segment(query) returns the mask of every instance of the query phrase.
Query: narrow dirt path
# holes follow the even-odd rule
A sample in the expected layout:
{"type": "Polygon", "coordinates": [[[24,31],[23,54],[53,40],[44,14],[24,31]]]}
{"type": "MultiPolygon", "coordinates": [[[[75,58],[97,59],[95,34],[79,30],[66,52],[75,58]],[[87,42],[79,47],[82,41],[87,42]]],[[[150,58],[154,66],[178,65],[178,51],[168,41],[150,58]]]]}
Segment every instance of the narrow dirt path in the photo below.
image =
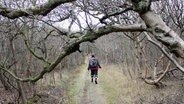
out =
{"type": "Polygon", "coordinates": [[[85,83],[82,93],[83,93],[80,99],[80,104],[107,104],[107,102],[102,90],[101,86],[102,86],[100,82],[100,81],[99,79],[99,84],[95,84],[93,81],[93,84],[90,80],[90,73],[89,73],[86,71],[83,73],[87,75],[85,75],[86,77],[84,78],[86,78],[84,83],[85,83]]]}

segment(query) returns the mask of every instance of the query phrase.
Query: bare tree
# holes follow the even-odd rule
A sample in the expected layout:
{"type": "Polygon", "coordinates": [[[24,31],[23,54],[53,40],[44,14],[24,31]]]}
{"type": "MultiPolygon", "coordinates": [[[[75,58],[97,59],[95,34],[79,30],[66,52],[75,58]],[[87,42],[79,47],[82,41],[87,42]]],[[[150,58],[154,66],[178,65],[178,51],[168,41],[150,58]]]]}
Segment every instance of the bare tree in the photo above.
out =
{"type": "MultiPolygon", "coordinates": [[[[139,0],[119,1],[113,1],[109,0],[106,2],[99,0],[88,1],[82,0],[84,1],[76,1],[76,5],[75,3],[72,4],[77,6],[87,14],[99,19],[103,26],[94,26],[95,28],[89,24],[89,20],[86,16],[86,21],[89,27],[83,30],[83,31],[72,33],[70,37],[65,37],[70,31],[61,30],[52,25],[52,18],[50,19],[51,21],[44,22],[41,18],[41,21],[53,27],[55,32],[56,31],[58,35],[61,35],[63,40],[65,41],[65,45],[61,49],[60,53],[54,58],[47,59],[49,58],[42,56],[44,48],[41,48],[42,52],[35,51],[29,41],[29,29],[25,26],[21,27],[20,33],[24,40],[26,46],[28,50],[33,56],[39,60],[44,63],[41,71],[37,75],[36,77],[32,78],[20,78],[18,77],[4,66],[1,66],[1,70],[8,73],[12,76],[17,80],[25,82],[35,82],[42,78],[45,73],[48,73],[55,69],[58,64],[67,56],[76,51],[80,51],[80,44],[87,41],[92,42],[100,37],[110,33],[117,32],[141,32],[145,31],[151,33],[154,39],[163,44],[168,49],[170,53],[173,53],[176,57],[184,58],[183,49],[184,51],[184,42],[176,32],[166,25],[166,24],[160,16],[152,10],[156,9],[150,6],[155,2],[162,2],[158,0],[139,0]],[[141,24],[136,18],[139,14],[139,20],[141,19],[141,24]],[[101,19],[99,15],[104,15],[101,19]],[[132,14],[131,16],[128,14],[132,14]],[[118,19],[114,18],[117,17],[118,19]]],[[[49,16],[51,12],[51,15],[55,11],[57,11],[56,7],[60,9],[59,6],[62,4],[75,1],[76,0],[58,0],[50,1],[50,0],[41,5],[35,6],[28,8],[20,8],[22,9],[11,7],[6,7],[1,4],[0,13],[2,16],[7,17],[11,19],[22,18],[20,17],[26,18],[39,19],[39,17],[35,17],[35,15],[49,16]]],[[[183,68],[179,66],[176,61],[171,61],[174,62],[181,71],[184,72],[183,68]]],[[[183,26],[177,24],[181,22],[176,22],[173,16],[173,22],[179,27],[183,26]]],[[[79,21],[75,15],[73,15],[71,26],[75,19],[79,21]]],[[[181,19],[182,10],[178,17],[178,20],[182,20],[181,19]]],[[[45,38],[49,38],[47,37],[51,34],[47,34],[45,38]]],[[[168,59],[173,60],[173,58],[171,57],[168,59]]],[[[73,10],[69,12],[75,12],[73,10]]],[[[78,22],[80,28],[80,22],[78,22]]],[[[71,5],[68,4],[70,8],[71,5]]],[[[46,44],[42,46],[47,46],[46,44]]],[[[142,47],[140,44],[140,49],[142,47]]],[[[68,16],[64,17],[67,18],[68,16]]],[[[180,3],[175,3],[178,4],[180,3]]],[[[169,5],[171,4],[166,4],[169,5]]],[[[180,7],[182,6],[177,6],[180,7]]]]}

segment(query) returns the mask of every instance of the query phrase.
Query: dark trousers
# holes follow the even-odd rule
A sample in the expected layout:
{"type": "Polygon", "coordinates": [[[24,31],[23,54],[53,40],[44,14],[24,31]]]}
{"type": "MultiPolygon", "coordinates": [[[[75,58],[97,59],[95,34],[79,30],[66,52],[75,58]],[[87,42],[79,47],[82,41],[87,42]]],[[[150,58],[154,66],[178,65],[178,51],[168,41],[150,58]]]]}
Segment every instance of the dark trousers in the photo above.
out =
{"type": "Polygon", "coordinates": [[[91,70],[91,77],[93,78],[97,78],[98,76],[98,70],[91,70]]]}

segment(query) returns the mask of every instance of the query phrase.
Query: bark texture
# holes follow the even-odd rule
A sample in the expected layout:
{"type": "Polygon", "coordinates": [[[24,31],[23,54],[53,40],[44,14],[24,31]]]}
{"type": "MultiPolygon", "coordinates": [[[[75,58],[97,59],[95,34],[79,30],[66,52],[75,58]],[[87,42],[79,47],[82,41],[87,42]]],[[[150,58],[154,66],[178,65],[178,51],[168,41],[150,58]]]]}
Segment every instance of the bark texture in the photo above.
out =
{"type": "Polygon", "coordinates": [[[47,0],[49,1],[45,3],[45,4],[31,8],[23,9],[17,9],[7,8],[0,5],[0,15],[7,17],[11,19],[20,18],[18,17],[26,16],[37,15],[41,15],[45,16],[46,15],[51,11],[60,5],[66,3],[75,1],[77,0],[47,0]]]}
{"type": "Polygon", "coordinates": [[[163,20],[158,15],[152,11],[149,11],[145,13],[140,15],[142,19],[143,19],[147,26],[151,28],[152,29],[151,31],[155,38],[162,43],[169,49],[171,53],[173,53],[178,57],[184,58],[184,42],[177,33],[174,32],[171,28],[167,26],[163,20]]]}
{"type": "Polygon", "coordinates": [[[151,27],[151,32],[156,39],[167,47],[171,53],[173,53],[178,57],[184,58],[184,42],[177,33],[173,31],[170,27],[168,27],[160,16],[153,11],[151,10],[150,6],[152,1],[150,0],[131,0],[132,3],[134,8],[134,11],[138,12],[140,16],[145,23],[150,29],[151,27]]]}

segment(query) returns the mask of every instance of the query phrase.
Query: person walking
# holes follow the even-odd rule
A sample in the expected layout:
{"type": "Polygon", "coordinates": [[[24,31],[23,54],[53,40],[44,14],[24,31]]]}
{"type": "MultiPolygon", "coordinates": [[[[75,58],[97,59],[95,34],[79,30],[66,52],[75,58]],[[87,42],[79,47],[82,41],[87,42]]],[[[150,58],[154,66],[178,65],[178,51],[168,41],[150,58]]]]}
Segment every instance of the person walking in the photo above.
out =
{"type": "Polygon", "coordinates": [[[95,78],[95,84],[98,84],[97,80],[98,76],[98,69],[101,68],[101,67],[98,60],[93,53],[92,55],[91,53],[91,57],[89,58],[88,71],[91,70],[91,81],[92,83],[95,78]]]}

